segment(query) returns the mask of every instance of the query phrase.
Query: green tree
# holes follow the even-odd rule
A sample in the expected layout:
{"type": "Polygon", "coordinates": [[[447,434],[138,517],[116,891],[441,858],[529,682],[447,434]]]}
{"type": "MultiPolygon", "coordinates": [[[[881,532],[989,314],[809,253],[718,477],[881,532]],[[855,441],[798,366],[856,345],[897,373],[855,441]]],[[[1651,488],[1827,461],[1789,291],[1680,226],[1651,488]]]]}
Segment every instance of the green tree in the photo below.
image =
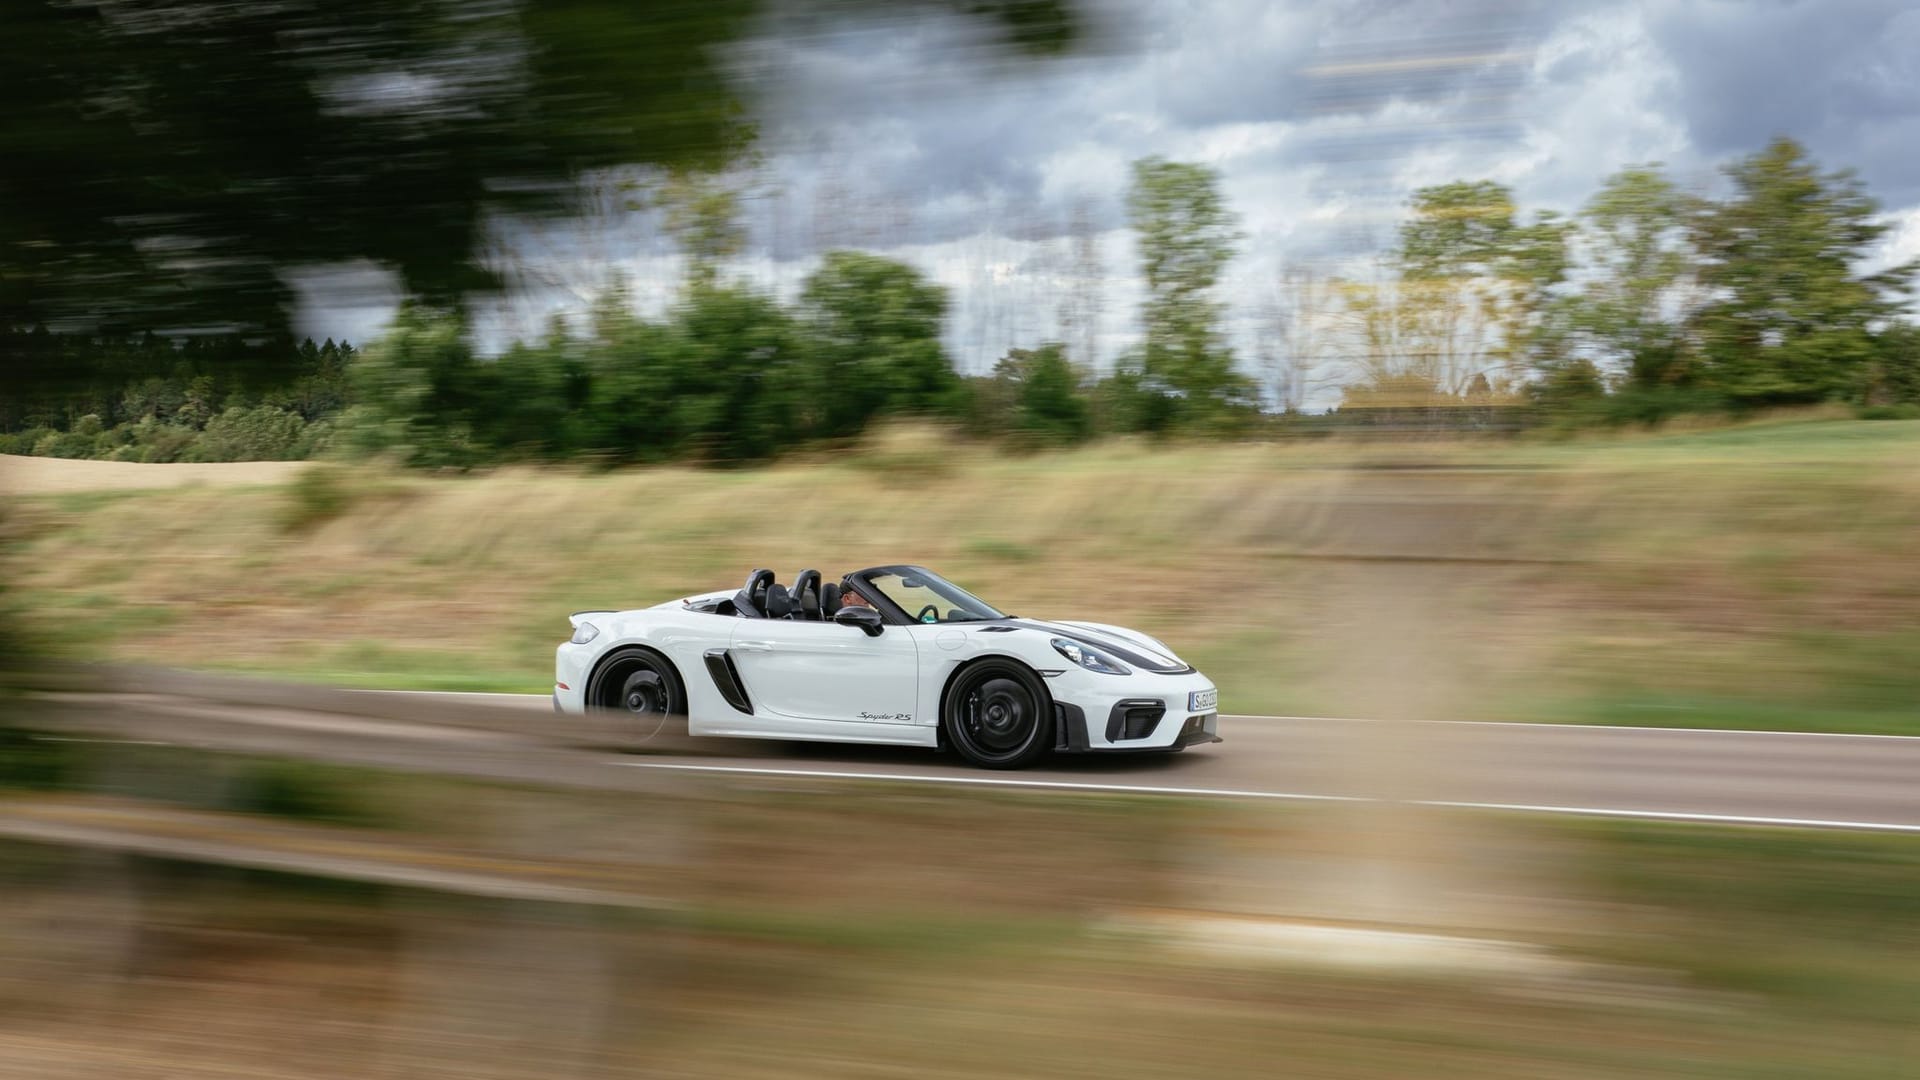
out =
{"type": "Polygon", "coordinates": [[[1218,329],[1223,311],[1213,292],[1240,239],[1235,218],[1218,190],[1218,174],[1209,167],[1152,157],[1135,162],[1127,203],[1147,291],[1142,313],[1146,335],[1136,363],[1148,391],[1176,398],[1166,412],[1146,410],[1142,422],[1158,425],[1163,418],[1190,425],[1221,417],[1224,412],[1249,405],[1254,393],[1251,381],[1236,371],[1233,354],[1218,329]]]}
{"type": "Polygon", "coordinates": [[[664,211],[666,230],[674,237],[687,261],[689,281],[696,285],[713,285],[722,264],[740,253],[745,247],[746,231],[740,217],[740,192],[710,174],[681,170],[671,174],[654,189],[654,198],[664,211]]]}
{"type": "Polygon", "coordinates": [[[676,366],[681,353],[669,328],[640,318],[628,310],[618,293],[598,310],[591,335],[584,342],[587,388],[584,445],[591,451],[616,460],[662,461],[677,453],[687,437],[675,408],[676,366]]]}
{"type": "Polygon", "coordinates": [[[1891,322],[1879,335],[1876,342],[1877,356],[1869,380],[1865,401],[1871,405],[1895,404],[1912,405],[1920,404],[1920,327],[1904,319],[1891,322]]]}
{"type": "Polygon", "coordinates": [[[192,460],[218,462],[277,460],[295,460],[305,458],[311,449],[307,425],[298,414],[270,406],[228,408],[211,419],[196,441],[192,453],[192,460]]]}
{"type": "Polygon", "coordinates": [[[476,363],[473,372],[475,383],[471,418],[473,437],[492,459],[563,460],[588,448],[588,417],[584,410],[590,390],[580,347],[558,333],[537,344],[517,343],[495,359],[476,363]]]}
{"type": "Polygon", "coordinates": [[[1693,240],[1702,255],[1701,278],[1710,295],[1692,323],[1712,385],[1736,404],[1747,406],[1802,403],[1838,398],[1857,399],[1865,393],[1876,351],[1872,330],[1896,314],[1915,268],[1912,263],[1872,275],[1857,270],[1888,229],[1878,218],[1878,207],[1849,172],[1822,173],[1794,141],[1782,139],[1726,170],[1735,187],[1731,199],[1708,207],[1694,218],[1693,240]]]}
{"type": "Polygon", "coordinates": [[[957,412],[960,384],[939,337],[948,306],[946,291],[904,263],[865,253],[838,251],[826,255],[820,268],[807,279],[802,294],[803,315],[812,337],[812,382],[821,400],[812,429],[818,435],[842,437],[859,433],[874,416],[890,412],[957,412]]]}
{"type": "MultiPolygon", "coordinates": [[[[1687,326],[1699,301],[1700,258],[1689,237],[1694,218],[1706,205],[1677,189],[1656,164],[1629,168],[1610,176],[1579,217],[1579,236],[1587,258],[1582,284],[1566,303],[1570,331],[1583,354],[1623,372],[1628,386],[1642,391],[1687,384],[1696,373],[1687,326]]],[[[1566,387],[1590,386],[1591,380],[1581,372],[1566,387]]]]}
{"type": "Polygon", "coordinates": [[[473,419],[482,403],[478,362],[466,338],[466,326],[456,315],[410,304],[400,312],[387,336],[360,355],[351,372],[355,405],[342,416],[343,442],[348,449],[365,454],[392,454],[408,464],[423,466],[466,466],[485,457],[474,437],[473,419]]]}
{"type": "Polygon", "coordinates": [[[1391,320],[1393,337],[1401,354],[1398,373],[1412,372],[1430,380],[1446,394],[1462,395],[1475,378],[1503,374],[1513,382],[1557,355],[1560,336],[1552,305],[1553,290],[1565,279],[1568,264],[1566,223],[1546,212],[1523,224],[1509,189],[1493,181],[1457,182],[1419,189],[1412,198],[1412,216],[1402,225],[1393,264],[1398,277],[1392,297],[1374,300],[1373,317],[1391,320]]]}
{"type": "Polygon", "coordinates": [[[806,393],[807,344],[792,314],[768,296],[743,287],[695,285],[673,315],[673,393],[667,404],[684,439],[680,453],[716,463],[764,459],[805,438],[811,426],[811,399],[806,393]]]}
{"type": "Polygon", "coordinates": [[[994,395],[1010,413],[1010,430],[1035,443],[1062,445],[1084,441],[1091,433],[1091,414],[1081,375],[1068,359],[1063,343],[1051,342],[1033,350],[1013,349],[996,364],[993,382],[1003,388],[994,395]]]}

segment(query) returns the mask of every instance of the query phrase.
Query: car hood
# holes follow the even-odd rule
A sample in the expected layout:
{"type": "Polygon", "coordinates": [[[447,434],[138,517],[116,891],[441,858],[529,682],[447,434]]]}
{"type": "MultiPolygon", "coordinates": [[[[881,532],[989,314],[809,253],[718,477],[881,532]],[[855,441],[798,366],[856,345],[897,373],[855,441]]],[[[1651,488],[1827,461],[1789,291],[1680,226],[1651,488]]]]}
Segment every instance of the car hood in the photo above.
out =
{"type": "Polygon", "coordinates": [[[1051,636],[1071,638],[1107,654],[1131,667],[1160,674],[1177,674],[1194,670],[1164,645],[1149,636],[1127,628],[1098,623],[1074,621],[1045,621],[1025,619],[1012,619],[1008,622],[1015,627],[1047,633],[1051,636]]]}

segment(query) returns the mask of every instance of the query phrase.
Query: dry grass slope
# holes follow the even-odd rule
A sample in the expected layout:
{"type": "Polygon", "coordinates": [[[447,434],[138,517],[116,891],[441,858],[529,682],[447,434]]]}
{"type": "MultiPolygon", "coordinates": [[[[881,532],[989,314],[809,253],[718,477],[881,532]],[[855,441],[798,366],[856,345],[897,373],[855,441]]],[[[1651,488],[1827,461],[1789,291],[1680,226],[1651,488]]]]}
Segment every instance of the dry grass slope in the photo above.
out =
{"type": "Polygon", "coordinates": [[[600,474],[509,470],[482,477],[432,478],[324,466],[295,485],[16,499],[13,579],[31,627],[66,650],[185,665],[248,668],[349,683],[541,691],[568,610],[643,603],[735,582],[754,566],[839,572],[884,561],[932,564],[1012,612],[1125,622],[1165,638],[1219,680],[1227,711],[1338,712],[1362,706],[1369,640],[1391,633],[1450,643],[1444,678],[1478,716],[1919,731],[1920,675],[1912,661],[1920,628],[1920,423],[1805,422],[1563,443],[1411,443],[1151,446],[1120,442],[1064,454],[1012,457],[924,432],[892,431],[865,452],[734,473],[669,468],[600,474]]]}

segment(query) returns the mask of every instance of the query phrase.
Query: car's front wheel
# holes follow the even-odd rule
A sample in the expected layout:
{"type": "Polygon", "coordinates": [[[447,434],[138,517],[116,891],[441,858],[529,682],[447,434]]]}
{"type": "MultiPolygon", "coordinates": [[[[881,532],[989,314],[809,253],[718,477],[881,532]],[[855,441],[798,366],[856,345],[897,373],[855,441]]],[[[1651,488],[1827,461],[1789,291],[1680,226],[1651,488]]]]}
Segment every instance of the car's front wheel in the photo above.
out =
{"type": "Polygon", "coordinates": [[[641,743],[674,730],[684,730],[686,702],[683,686],[672,664],[656,651],[639,647],[628,647],[614,651],[597,668],[590,682],[586,696],[589,707],[626,714],[630,721],[632,735],[641,743]]]}
{"type": "Polygon", "coordinates": [[[1012,660],[986,659],[967,667],[955,678],[943,706],[942,725],[948,744],[971,763],[988,768],[1007,769],[1031,765],[1047,752],[1052,742],[1053,725],[1051,699],[1037,675],[1026,666],[1012,660]]]}

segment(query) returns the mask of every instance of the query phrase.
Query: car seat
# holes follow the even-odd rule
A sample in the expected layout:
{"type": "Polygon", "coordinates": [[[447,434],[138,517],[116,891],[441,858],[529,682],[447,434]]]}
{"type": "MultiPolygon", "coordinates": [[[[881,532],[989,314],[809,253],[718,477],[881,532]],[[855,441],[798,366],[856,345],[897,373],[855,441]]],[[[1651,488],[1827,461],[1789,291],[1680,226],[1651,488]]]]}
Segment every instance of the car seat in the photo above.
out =
{"type": "Polygon", "coordinates": [[[764,612],[768,619],[791,619],[795,610],[791,595],[785,587],[776,582],[769,585],[765,593],[764,612]]]}
{"type": "Polygon", "coordinates": [[[734,597],[734,605],[739,616],[747,618],[759,618],[766,617],[765,603],[769,587],[774,583],[774,572],[769,569],[755,569],[749,576],[745,585],[734,597]]]}
{"type": "Polygon", "coordinates": [[[822,610],[820,592],[821,573],[816,570],[808,569],[800,572],[796,577],[792,592],[792,597],[797,609],[795,618],[804,621],[822,621],[822,610]]]}
{"type": "Polygon", "coordinates": [[[823,619],[831,620],[841,607],[841,585],[836,582],[830,582],[822,585],[820,605],[823,619]]]}

